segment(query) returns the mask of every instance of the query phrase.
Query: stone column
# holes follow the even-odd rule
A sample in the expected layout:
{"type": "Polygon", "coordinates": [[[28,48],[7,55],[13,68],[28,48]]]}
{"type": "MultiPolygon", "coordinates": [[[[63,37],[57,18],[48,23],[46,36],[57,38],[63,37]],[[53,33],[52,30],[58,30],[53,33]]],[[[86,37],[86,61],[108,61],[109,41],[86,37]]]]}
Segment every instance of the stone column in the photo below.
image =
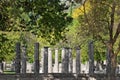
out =
{"type": "Polygon", "coordinates": [[[72,50],[73,49],[69,48],[69,72],[72,73],[73,65],[73,61],[72,54],[72,50]]]}
{"type": "Polygon", "coordinates": [[[52,53],[51,48],[48,48],[48,73],[52,73],[53,68],[52,67],[52,53]]]}
{"type": "Polygon", "coordinates": [[[20,55],[21,52],[20,47],[20,43],[18,43],[20,42],[16,43],[16,52],[15,65],[15,71],[16,73],[20,73],[21,67],[21,53],[20,55]]]}
{"type": "Polygon", "coordinates": [[[62,73],[68,73],[69,71],[69,49],[67,48],[63,48],[62,51],[62,73]]]}
{"type": "Polygon", "coordinates": [[[76,59],[77,58],[73,59],[73,73],[76,73],[76,59]]]}
{"type": "Polygon", "coordinates": [[[88,47],[89,60],[89,74],[92,75],[94,74],[94,50],[93,43],[94,42],[90,41],[88,47]]]}
{"type": "Polygon", "coordinates": [[[69,48],[65,48],[67,49],[64,51],[66,51],[65,56],[65,63],[66,61],[65,66],[66,73],[69,73],[69,48]]]}
{"type": "Polygon", "coordinates": [[[48,47],[44,47],[44,57],[43,61],[44,59],[43,63],[44,61],[44,66],[43,73],[47,74],[48,72],[48,47]]]}
{"type": "Polygon", "coordinates": [[[34,46],[34,72],[35,74],[39,74],[39,65],[40,67],[39,62],[39,43],[35,43],[34,46]]]}
{"type": "Polygon", "coordinates": [[[65,48],[62,48],[62,52],[61,57],[62,61],[61,59],[62,62],[61,63],[61,73],[65,72],[64,71],[65,58],[65,48]]]}
{"type": "Polygon", "coordinates": [[[58,48],[56,48],[55,51],[55,66],[54,64],[55,68],[54,72],[57,73],[59,72],[59,63],[58,59],[59,61],[58,56],[58,48]]]}
{"type": "Polygon", "coordinates": [[[44,71],[44,48],[41,48],[41,73],[45,72],[44,71]]]}
{"type": "Polygon", "coordinates": [[[21,69],[22,67],[22,73],[26,73],[26,59],[27,61],[26,56],[26,47],[24,46],[22,46],[22,55],[21,53],[22,57],[21,55],[22,64],[21,69]]]}
{"type": "Polygon", "coordinates": [[[6,62],[4,60],[3,62],[3,70],[5,71],[6,66],[6,62]]]}
{"type": "Polygon", "coordinates": [[[76,73],[79,74],[80,74],[81,70],[81,66],[80,59],[80,48],[78,46],[76,49],[76,73]]]}

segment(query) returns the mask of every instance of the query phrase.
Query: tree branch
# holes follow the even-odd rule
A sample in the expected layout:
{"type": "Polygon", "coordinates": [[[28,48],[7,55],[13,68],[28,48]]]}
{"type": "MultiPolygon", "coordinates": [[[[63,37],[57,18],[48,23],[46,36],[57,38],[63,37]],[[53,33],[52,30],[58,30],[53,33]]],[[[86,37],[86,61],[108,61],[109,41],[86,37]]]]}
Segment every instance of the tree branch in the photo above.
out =
{"type": "Polygon", "coordinates": [[[112,9],[110,17],[111,17],[109,29],[109,33],[110,41],[114,40],[113,39],[113,32],[114,20],[115,11],[116,5],[115,0],[112,5],[112,9]]]}
{"type": "Polygon", "coordinates": [[[103,44],[107,45],[106,44],[106,43],[104,39],[99,35],[96,37],[100,38],[98,39],[101,40],[103,44]]]}
{"type": "Polygon", "coordinates": [[[86,11],[85,5],[87,0],[86,0],[83,5],[84,16],[89,26],[90,26],[90,24],[87,16],[86,11]]]}
{"type": "Polygon", "coordinates": [[[116,32],[113,39],[113,45],[115,43],[120,33],[120,22],[117,27],[116,32]]]}
{"type": "Polygon", "coordinates": [[[117,56],[120,51],[120,40],[118,46],[118,47],[115,54],[116,54],[117,56]]]}
{"type": "Polygon", "coordinates": [[[93,32],[91,33],[93,38],[94,38],[94,37],[93,25],[91,25],[91,23],[86,12],[86,8],[85,5],[87,0],[85,0],[84,5],[83,3],[83,8],[85,20],[89,27],[89,30],[93,32]]]}

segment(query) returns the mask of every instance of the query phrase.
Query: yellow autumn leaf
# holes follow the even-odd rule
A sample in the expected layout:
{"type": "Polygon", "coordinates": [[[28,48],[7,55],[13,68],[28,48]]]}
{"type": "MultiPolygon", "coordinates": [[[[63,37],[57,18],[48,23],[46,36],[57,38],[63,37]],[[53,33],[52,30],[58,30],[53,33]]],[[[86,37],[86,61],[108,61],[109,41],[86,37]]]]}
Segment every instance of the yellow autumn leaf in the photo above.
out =
{"type": "Polygon", "coordinates": [[[84,5],[80,5],[79,7],[73,10],[72,16],[73,18],[77,18],[81,15],[84,15],[84,7],[85,5],[85,10],[87,14],[89,12],[91,8],[90,3],[89,1],[86,1],[84,5]]]}

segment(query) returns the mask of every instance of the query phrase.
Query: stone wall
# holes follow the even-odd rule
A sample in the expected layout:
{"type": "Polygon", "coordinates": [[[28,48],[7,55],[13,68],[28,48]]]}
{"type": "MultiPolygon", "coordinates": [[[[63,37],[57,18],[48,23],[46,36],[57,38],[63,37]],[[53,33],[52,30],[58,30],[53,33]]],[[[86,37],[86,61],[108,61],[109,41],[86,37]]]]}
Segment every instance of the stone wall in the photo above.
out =
{"type": "MultiPolygon", "coordinates": [[[[107,80],[106,77],[106,75],[104,74],[95,74],[94,76],[90,76],[87,74],[78,74],[80,75],[73,74],[59,73],[45,74],[40,74],[36,75],[38,74],[26,73],[28,74],[0,74],[0,80],[107,80]]],[[[116,76],[118,77],[117,80],[120,80],[120,75],[116,76]]]]}
{"type": "Polygon", "coordinates": [[[47,74],[40,74],[38,75],[30,73],[31,74],[26,73],[28,74],[0,74],[0,80],[88,80],[89,75],[88,77],[88,75],[81,74],[83,75],[78,75],[78,76],[75,74],[70,74],[62,73],[63,74],[59,73],[52,74],[54,73],[50,74],[45,75],[47,74]]]}

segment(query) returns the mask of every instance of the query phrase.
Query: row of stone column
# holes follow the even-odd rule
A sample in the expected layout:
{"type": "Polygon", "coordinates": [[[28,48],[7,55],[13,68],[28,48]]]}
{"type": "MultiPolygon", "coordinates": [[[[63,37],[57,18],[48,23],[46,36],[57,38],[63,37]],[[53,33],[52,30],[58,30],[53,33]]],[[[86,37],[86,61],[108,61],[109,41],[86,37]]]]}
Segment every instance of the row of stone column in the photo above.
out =
{"type": "MultiPolygon", "coordinates": [[[[81,65],[80,56],[80,50],[79,46],[77,49],[76,47],[76,56],[73,60],[72,51],[72,49],[70,48],[62,48],[61,55],[61,71],[59,67],[60,66],[59,63],[59,52],[57,47],[55,50],[55,57],[54,66],[55,70],[53,72],[53,63],[52,59],[53,60],[52,56],[53,54],[51,48],[47,47],[45,47],[42,49],[41,50],[41,60],[39,60],[39,55],[40,57],[39,52],[40,52],[39,49],[39,43],[35,43],[34,46],[34,73],[38,74],[40,70],[40,61],[41,63],[41,67],[42,73],[46,73],[44,74],[51,73],[75,73],[79,74],[81,71],[81,67],[80,63],[81,65]]],[[[26,47],[24,46],[21,47],[19,42],[18,44],[17,42],[16,47],[16,54],[15,65],[15,69],[16,73],[26,73],[26,47]],[[21,49],[22,47],[22,51],[21,49]]],[[[94,63],[93,50],[93,43],[91,43],[93,42],[89,43],[89,73],[93,74],[94,70],[93,71],[94,67],[94,63]]]]}
{"type": "MultiPolygon", "coordinates": [[[[15,72],[18,73],[26,73],[27,64],[26,63],[27,59],[26,52],[26,47],[25,46],[21,46],[19,42],[17,44],[16,42],[16,47],[15,52],[16,50],[15,63],[15,72]]],[[[35,43],[34,46],[34,71],[35,73],[39,73],[39,43],[35,43]]]]}
{"type": "Polygon", "coordinates": [[[42,68],[41,66],[42,72],[42,73],[46,73],[44,74],[51,73],[80,73],[80,49],[76,49],[76,58],[75,59],[71,58],[73,57],[72,54],[72,49],[70,48],[62,48],[61,59],[61,68],[59,68],[60,64],[59,63],[59,52],[58,54],[59,51],[57,47],[55,50],[55,56],[54,67],[54,71],[53,68],[53,60],[52,56],[53,54],[51,48],[45,47],[42,49],[41,50],[41,64],[42,68]]]}

